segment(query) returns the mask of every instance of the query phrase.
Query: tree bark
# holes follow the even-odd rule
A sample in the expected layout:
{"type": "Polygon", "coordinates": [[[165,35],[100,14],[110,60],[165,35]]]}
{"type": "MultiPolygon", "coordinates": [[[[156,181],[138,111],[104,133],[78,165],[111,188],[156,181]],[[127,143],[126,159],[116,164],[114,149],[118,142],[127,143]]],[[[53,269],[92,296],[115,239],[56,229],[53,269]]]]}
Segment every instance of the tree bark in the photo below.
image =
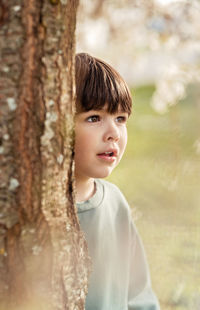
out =
{"type": "Polygon", "coordinates": [[[1,48],[0,63],[0,87],[1,91],[0,100],[1,105],[0,148],[1,181],[0,192],[0,309],[55,309],[84,309],[85,298],[87,291],[87,283],[90,267],[90,263],[86,242],[80,228],[75,208],[73,189],[74,185],[73,176],[74,110],[75,90],[74,67],[75,29],[78,0],[17,0],[0,0],[0,44],[1,48]]]}

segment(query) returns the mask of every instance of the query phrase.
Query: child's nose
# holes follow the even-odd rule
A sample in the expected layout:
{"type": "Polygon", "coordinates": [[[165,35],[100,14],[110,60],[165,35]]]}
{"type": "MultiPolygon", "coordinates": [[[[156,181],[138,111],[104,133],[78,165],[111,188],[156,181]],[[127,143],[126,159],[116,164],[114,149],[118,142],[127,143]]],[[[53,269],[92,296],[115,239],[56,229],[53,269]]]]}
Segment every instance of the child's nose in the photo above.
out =
{"type": "Polygon", "coordinates": [[[113,141],[117,142],[118,141],[120,136],[119,134],[119,130],[115,124],[109,124],[104,135],[104,141],[113,141]]]}

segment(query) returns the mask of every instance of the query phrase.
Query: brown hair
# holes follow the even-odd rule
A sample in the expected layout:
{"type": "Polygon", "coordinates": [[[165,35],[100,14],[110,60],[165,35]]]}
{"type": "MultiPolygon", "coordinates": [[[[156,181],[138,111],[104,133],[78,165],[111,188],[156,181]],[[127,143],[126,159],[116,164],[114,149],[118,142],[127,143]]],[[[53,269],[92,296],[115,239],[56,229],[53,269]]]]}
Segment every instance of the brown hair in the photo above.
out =
{"type": "Polygon", "coordinates": [[[130,115],[131,114],[132,100],[130,91],[126,83],[116,70],[109,65],[103,61],[97,58],[93,57],[86,53],[80,53],[75,55],[75,65],[76,87],[76,108],[77,112],[85,112],[91,110],[99,110],[103,108],[106,104],[108,105],[107,110],[110,113],[116,113],[119,107],[130,115]]]}

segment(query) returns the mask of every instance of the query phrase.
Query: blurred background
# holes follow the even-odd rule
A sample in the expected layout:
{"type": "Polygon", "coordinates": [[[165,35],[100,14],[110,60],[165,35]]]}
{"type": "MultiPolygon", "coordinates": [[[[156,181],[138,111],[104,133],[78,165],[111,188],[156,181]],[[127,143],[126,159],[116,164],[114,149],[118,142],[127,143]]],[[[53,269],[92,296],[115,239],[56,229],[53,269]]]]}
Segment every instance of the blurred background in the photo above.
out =
{"type": "Polygon", "coordinates": [[[108,179],[120,187],[127,199],[132,209],[133,217],[143,240],[148,257],[152,278],[153,287],[160,301],[162,310],[200,310],[200,1],[146,0],[80,0],[80,4],[77,23],[77,52],[87,52],[106,61],[115,67],[128,83],[133,95],[133,114],[128,121],[128,131],[129,139],[127,149],[123,159],[120,164],[108,179]]]}

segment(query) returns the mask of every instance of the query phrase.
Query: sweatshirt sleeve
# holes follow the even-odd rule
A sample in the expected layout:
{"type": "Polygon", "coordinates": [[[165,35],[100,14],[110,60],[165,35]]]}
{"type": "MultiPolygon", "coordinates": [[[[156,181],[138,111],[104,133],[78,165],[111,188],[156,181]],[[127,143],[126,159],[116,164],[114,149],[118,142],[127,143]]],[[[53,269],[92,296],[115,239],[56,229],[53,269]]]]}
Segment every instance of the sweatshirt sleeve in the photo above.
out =
{"type": "Polygon", "coordinates": [[[160,310],[159,304],[157,299],[152,290],[149,270],[142,242],[134,225],[131,221],[131,227],[132,239],[130,259],[130,270],[129,287],[128,306],[128,310],[160,310]]]}

